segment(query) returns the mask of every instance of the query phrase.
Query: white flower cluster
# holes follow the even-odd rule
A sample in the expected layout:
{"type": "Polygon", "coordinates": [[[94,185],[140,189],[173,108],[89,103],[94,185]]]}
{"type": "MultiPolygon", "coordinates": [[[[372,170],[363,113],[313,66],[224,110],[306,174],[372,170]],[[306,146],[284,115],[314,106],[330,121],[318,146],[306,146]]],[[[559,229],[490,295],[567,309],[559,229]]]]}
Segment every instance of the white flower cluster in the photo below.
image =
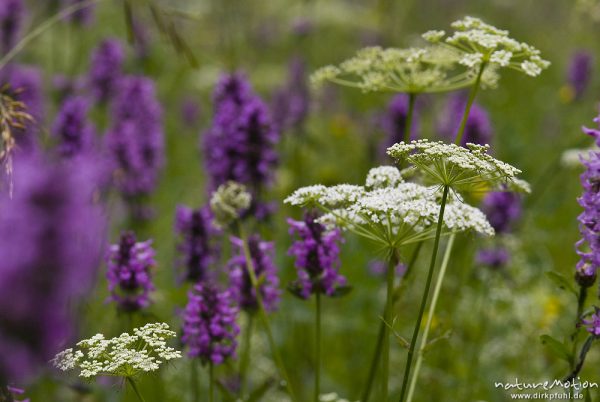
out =
{"type": "Polygon", "coordinates": [[[322,402],[351,402],[347,399],[339,397],[337,393],[326,393],[328,394],[323,394],[319,395],[319,401],[322,402]]]}
{"type": "Polygon", "coordinates": [[[110,339],[105,339],[104,335],[98,334],[88,339],[83,340],[77,343],[78,350],[68,349],[56,355],[51,363],[57,368],[63,371],[80,369],[79,377],[89,378],[100,375],[132,377],[141,372],[157,371],[162,363],[181,357],[181,352],[167,346],[166,340],[176,337],[176,333],[170,330],[166,323],[151,323],[139,328],[134,328],[134,335],[124,333],[117,337],[110,339]]]}
{"type": "Polygon", "coordinates": [[[233,181],[228,181],[218,187],[216,191],[211,195],[210,206],[215,218],[214,222],[217,227],[224,228],[232,224],[239,217],[242,212],[250,207],[253,198],[244,185],[233,181]]]}
{"type": "Polygon", "coordinates": [[[521,71],[530,76],[537,76],[551,64],[540,57],[540,51],[534,47],[525,43],[517,41],[509,37],[509,32],[490,25],[477,18],[468,16],[460,20],[456,21],[451,25],[456,31],[447,38],[444,31],[430,31],[423,34],[423,38],[432,43],[442,43],[462,53],[458,62],[469,68],[477,68],[484,63],[495,68],[506,67],[521,71]]]}
{"type": "MultiPolygon", "coordinates": [[[[320,219],[322,223],[341,227],[376,241],[397,246],[432,237],[440,211],[439,198],[439,186],[426,187],[415,183],[403,182],[398,169],[388,166],[371,169],[367,176],[366,187],[346,185],[328,187],[320,185],[300,188],[284,201],[293,205],[320,207],[327,213],[320,219]]],[[[481,211],[465,204],[459,197],[450,197],[446,206],[444,221],[446,231],[454,232],[465,231],[474,231],[487,235],[493,235],[494,231],[481,211]]]]}
{"type": "Polygon", "coordinates": [[[369,47],[359,50],[355,56],[343,62],[338,66],[326,66],[316,71],[312,76],[313,83],[319,84],[325,81],[329,81],[347,86],[359,88],[365,91],[388,91],[410,93],[441,92],[463,88],[471,85],[475,77],[458,64],[461,57],[461,53],[452,48],[441,46],[429,46],[420,48],[414,47],[404,49],[394,48],[369,47]]]}
{"type": "Polygon", "coordinates": [[[527,192],[528,184],[516,177],[522,171],[506,163],[496,159],[487,153],[489,149],[489,145],[467,144],[467,148],[453,144],[449,144],[439,141],[430,141],[423,139],[406,143],[402,142],[392,145],[387,151],[388,155],[398,160],[405,160],[414,165],[433,180],[436,184],[447,185],[453,188],[459,188],[468,189],[483,184],[494,186],[503,185],[508,185],[527,192]]]}

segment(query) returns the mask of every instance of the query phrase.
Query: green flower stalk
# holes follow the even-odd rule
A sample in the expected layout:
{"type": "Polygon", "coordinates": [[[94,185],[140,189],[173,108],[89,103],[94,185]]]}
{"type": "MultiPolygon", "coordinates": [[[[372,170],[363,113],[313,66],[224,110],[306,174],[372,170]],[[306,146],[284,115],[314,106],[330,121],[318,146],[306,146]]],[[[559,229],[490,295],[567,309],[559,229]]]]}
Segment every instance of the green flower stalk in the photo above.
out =
{"type": "Polygon", "coordinates": [[[134,380],[136,376],[158,370],[162,364],[175,359],[181,358],[181,352],[167,345],[167,340],[178,336],[175,332],[170,330],[166,323],[152,323],[133,330],[133,335],[126,332],[115,338],[107,339],[102,334],[98,334],[89,339],[85,339],[77,343],[77,349],[69,348],[60,353],[52,360],[52,364],[62,371],[79,370],[79,376],[85,378],[91,378],[99,376],[112,376],[123,377],[131,387],[140,401],[145,402],[134,380]]]}

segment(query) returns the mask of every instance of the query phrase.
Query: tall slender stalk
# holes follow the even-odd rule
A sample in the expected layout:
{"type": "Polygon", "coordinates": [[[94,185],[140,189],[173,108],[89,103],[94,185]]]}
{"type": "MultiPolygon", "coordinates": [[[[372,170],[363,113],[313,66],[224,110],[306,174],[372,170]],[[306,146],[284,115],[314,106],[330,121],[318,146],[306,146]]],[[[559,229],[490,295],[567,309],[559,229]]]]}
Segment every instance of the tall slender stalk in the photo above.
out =
{"type": "Polygon", "coordinates": [[[246,265],[250,280],[255,292],[258,306],[258,313],[264,327],[272,354],[276,364],[285,384],[288,394],[292,400],[292,402],[299,402],[294,392],[286,369],[280,354],[275,344],[273,334],[260,291],[259,285],[247,240],[245,233],[241,224],[238,224],[238,230],[242,243],[242,247],[246,261],[246,265]]]}
{"type": "Polygon", "coordinates": [[[416,95],[415,93],[408,93],[408,108],[407,115],[405,121],[404,135],[403,142],[408,143],[411,137],[412,125],[416,95]]]}
{"type": "Polygon", "coordinates": [[[585,303],[587,296],[587,287],[580,286],[578,301],[577,313],[575,321],[575,327],[576,329],[571,337],[573,342],[572,353],[570,365],[572,370],[574,370],[577,364],[578,335],[579,330],[579,326],[585,303]]]}
{"type": "Polygon", "coordinates": [[[247,321],[245,331],[244,339],[242,347],[242,355],[240,361],[240,396],[243,397],[246,389],[247,381],[247,374],[250,361],[251,349],[251,341],[254,324],[254,316],[252,312],[247,312],[247,321]]]}
{"type": "Polygon", "coordinates": [[[141,402],[145,402],[145,400],[139,391],[135,382],[132,377],[127,377],[127,380],[131,386],[131,387],[136,395],[140,401],[141,402]]]}
{"type": "Polygon", "coordinates": [[[193,402],[200,402],[200,390],[198,378],[199,378],[198,367],[198,359],[190,359],[191,367],[190,371],[193,402]]]}
{"type": "Polygon", "coordinates": [[[449,190],[448,185],[444,185],[443,193],[437,225],[431,259],[426,282],[416,323],[415,324],[405,367],[403,381],[401,391],[400,402],[404,402],[412,365],[416,343],[419,335],[421,324],[428,298],[437,256],[443,223],[444,214],[449,190]]]}
{"type": "Polygon", "coordinates": [[[456,137],[455,144],[460,145],[462,140],[472,105],[479,89],[480,85],[481,78],[486,66],[485,62],[481,64],[477,77],[474,84],[471,88],[462,118],[460,126],[456,137]]]}
{"type": "Polygon", "coordinates": [[[382,368],[382,401],[387,402],[389,390],[388,388],[389,378],[389,364],[390,342],[390,328],[392,321],[394,286],[395,270],[398,263],[398,255],[396,249],[392,248],[390,251],[386,276],[387,289],[386,294],[386,301],[383,319],[384,323],[383,344],[381,352],[382,368]]]}
{"type": "Polygon", "coordinates": [[[407,398],[407,402],[411,402],[414,392],[423,358],[423,354],[427,344],[429,332],[431,327],[437,303],[446,271],[449,262],[450,256],[454,242],[455,236],[453,233],[449,238],[444,255],[439,273],[436,281],[429,309],[426,323],[421,340],[418,352],[414,370],[411,380],[407,398]]]}
{"type": "MultiPolygon", "coordinates": [[[[378,335],[374,352],[372,358],[367,379],[367,383],[361,397],[361,402],[369,402],[373,384],[381,356],[381,352],[382,348],[386,323],[382,321],[380,324],[378,335]]],[[[420,252],[423,243],[419,242],[415,248],[408,264],[405,276],[403,277],[403,281],[407,279],[409,274],[410,274],[420,252]]],[[[398,293],[394,290],[394,297],[398,293]]]]}
{"type": "Polygon", "coordinates": [[[214,366],[212,362],[210,362],[209,365],[209,402],[214,402],[214,381],[215,383],[214,374],[214,366]]]}
{"type": "Polygon", "coordinates": [[[316,344],[315,349],[315,381],[314,398],[314,402],[319,402],[320,388],[320,377],[321,355],[321,296],[320,292],[316,292],[315,331],[315,340],[316,344]]]}

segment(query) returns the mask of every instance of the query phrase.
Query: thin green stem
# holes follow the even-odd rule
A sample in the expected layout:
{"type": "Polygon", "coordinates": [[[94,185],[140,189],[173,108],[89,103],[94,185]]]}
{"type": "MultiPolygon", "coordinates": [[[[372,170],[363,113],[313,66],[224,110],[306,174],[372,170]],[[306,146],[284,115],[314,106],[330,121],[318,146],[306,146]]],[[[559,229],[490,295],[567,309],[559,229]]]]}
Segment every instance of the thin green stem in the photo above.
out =
{"type": "Polygon", "coordinates": [[[127,380],[131,386],[131,387],[136,395],[140,401],[141,402],[146,402],[145,400],[139,391],[135,382],[132,377],[127,377],[127,380]]]}
{"type": "Polygon", "coordinates": [[[238,227],[240,237],[242,241],[242,246],[251,283],[255,291],[258,307],[258,312],[266,333],[271,351],[273,355],[276,364],[282,377],[289,395],[293,402],[297,402],[298,400],[294,392],[286,369],[278,349],[277,349],[270,324],[263,301],[255,271],[254,265],[245,233],[241,224],[239,224],[238,227]]]}
{"type": "MultiPolygon", "coordinates": [[[[361,402],[367,402],[369,401],[375,377],[381,356],[381,353],[385,331],[386,323],[382,321],[380,325],[375,348],[372,358],[367,379],[367,383],[361,397],[361,402]]],[[[405,276],[403,277],[403,281],[407,279],[410,274],[420,252],[423,243],[419,242],[413,251],[409,262],[407,268],[405,276]]],[[[395,288],[394,295],[394,302],[397,300],[399,291],[395,288]]]]}
{"type": "Polygon", "coordinates": [[[213,362],[209,363],[209,402],[214,402],[214,384],[215,380],[214,375],[214,367],[213,362]]]}
{"type": "Polygon", "coordinates": [[[437,225],[436,232],[428,274],[425,287],[423,294],[419,311],[411,340],[404,372],[404,376],[401,391],[400,402],[404,402],[411,370],[416,343],[419,335],[421,324],[428,298],[437,256],[443,223],[444,214],[449,190],[449,186],[445,185],[444,188],[437,225]]]}
{"type": "Polygon", "coordinates": [[[416,93],[408,93],[408,109],[405,121],[404,136],[403,141],[407,144],[410,140],[411,136],[412,124],[414,113],[414,109],[416,97],[416,93]]]}
{"type": "Polygon", "coordinates": [[[79,2],[74,4],[63,9],[49,18],[45,21],[37,26],[37,28],[30,32],[3,57],[0,60],[0,70],[4,67],[21,51],[32,41],[54,25],[70,15],[78,11],[103,0],[87,0],[89,1],[79,2]]]}
{"type": "Polygon", "coordinates": [[[469,93],[468,99],[466,104],[465,109],[458,132],[456,137],[455,144],[460,145],[463,137],[466,125],[472,105],[479,89],[480,85],[481,78],[486,66],[485,62],[481,64],[478,74],[474,83],[469,93]]]}
{"type": "Polygon", "coordinates": [[[320,377],[321,355],[321,296],[320,292],[316,292],[315,330],[315,343],[316,341],[315,350],[315,381],[314,398],[314,402],[319,402],[320,388],[320,377]]]}
{"type": "Polygon", "coordinates": [[[198,359],[191,359],[191,368],[190,372],[191,378],[191,384],[192,390],[193,402],[200,402],[200,389],[198,378],[199,380],[198,365],[198,359]]]}
{"type": "Polygon", "coordinates": [[[390,343],[390,327],[392,324],[393,300],[394,296],[394,288],[395,270],[398,263],[398,255],[396,249],[392,249],[389,256],[386,278],[387,289],[386,292],[386,301],[383,319],[384,323],[383,344],[381,352],[382,368],[382,395],[381,399],[383,402],[387,402],[389,390],[389,365],[390,343]]]}
{"type": "Polygon", "coordinates": [[[576,329],[572,336],[573,343],[571,360],[570,364],[573,371],[577,364],[578,335],[579,325],[587,296],[587,287],[580,286],[578,301],[577,313],[575,323],[575,327],[576,329]]]}
{"type": "Polygon", "coordinates": [[[251,341],[254,324],[254,315],[250,311],[247,315],[247,321],[245,334],[243,340],[242,351],[242,355],[240,361],[240,394],[243,398],[247,385],[247,374],[250,361],[251,349],[251,341]]]}
{"type": "Polygon", "coordinates": [[[441,266],[434,289],[429,309],[426,323],[421,340],[413,374],[411,380],[407,398],[407,402],[411,402],[412,400],[423,358],[423,354],[427,344],[429,332],[430,331],[437,303],[449,261],[455,237],[455,234],[451,234],[449,238],[444,255],[441,266]]]}

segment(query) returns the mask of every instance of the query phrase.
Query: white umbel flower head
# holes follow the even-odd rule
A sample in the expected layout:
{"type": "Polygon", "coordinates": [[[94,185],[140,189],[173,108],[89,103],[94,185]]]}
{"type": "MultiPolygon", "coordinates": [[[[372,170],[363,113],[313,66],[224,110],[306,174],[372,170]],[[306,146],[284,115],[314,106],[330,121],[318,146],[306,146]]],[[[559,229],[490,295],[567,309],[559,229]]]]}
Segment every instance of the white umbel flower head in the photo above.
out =
{"type": "Polygon", "coordinates": [[[527,193],[527,188],[522,180],[517,180],[517,175],[522,172],[518,169],[487,154],[490,146],[468,143],[466,148],[457,145],[423,139],[406,143],[402,142],[395,144],[387,150],[388,155],[400,161],[406,161],[415,166],[427,177],[436,184],[450,187],[456,189],[472,190],[481,187],[482,184],[494,187],[506,185],[513,186],[527,193]]]}
{"type": "MultiPolygon", "coordinates": [[[[395,168],[387,165],[372,169],[368,174],[366,186],[341,185],[328,187],[322,185],[300,188],[287,198],[285,202],[293,205],[315,207],[322,209],[326,213],[319,219],[324,225],[341,227],[386,246],[394,247],[434,237],[436,224],[440,211],[440,186],[426,186],[403,181],[399,171],[395,168]]],[[[462,199],[453,196],[449,198],[446,208],[444,223],[444,233],[473,231],[486,235],[493,235],[494,231],[481,211],[465,204],[462,199]]]]}
{"type": "Polygon", "coordinates": [[[62,371],[67,371],[79,369],[79,377],[89,378],[101,375],[131,377],[143,372],[150,372],[158,370],[161,364],[174,359],[181,358],[181,352],[167,346],[167,339],[176,337],[176,333],[170,330],[166,323],[151,323],[139,328],[134,329],[134,335],[124,333],[117,337],[110,339],[105,339],[104,335],[98,334],[89,339],[85,339],[77,343],[78,350],[68,349],[59,353],[51,362],[54,366],[62,371]]]}
{"type": "Polygon", "coordinates": [[[508,31],[499,29],[474,17],[468,16],[451,24],[455,31],[444,39],[443,31],[429,31],[422,35],[425,40],[434,43],[442,43],[452,48],[462,54],[459,63],[471,68],[478,68],[486,66],[509,68],[523,72],[530,76],[537,76],[551,64],[540,57],[540,51],[531,45],[510,38],[508,31]]]}
{"type": "MultiPolygon", "coordinates": [[[[463,53],[446,46],[433,45],[424,47],[395,48],[368,47],[358,51],[355,56],[343,62],[338,66],[327,66],[317,70],[310,78],[315,85],[327,81],[346,86],[358,88],[366,92],[377,91],[390,92],[417,93],[443,92],[468,87],[473,83],[474,77],[459,65],[463,53]]],[[[433,38],[443,34],[443,32],[430,32],[428,37],[433,38]]]]}

